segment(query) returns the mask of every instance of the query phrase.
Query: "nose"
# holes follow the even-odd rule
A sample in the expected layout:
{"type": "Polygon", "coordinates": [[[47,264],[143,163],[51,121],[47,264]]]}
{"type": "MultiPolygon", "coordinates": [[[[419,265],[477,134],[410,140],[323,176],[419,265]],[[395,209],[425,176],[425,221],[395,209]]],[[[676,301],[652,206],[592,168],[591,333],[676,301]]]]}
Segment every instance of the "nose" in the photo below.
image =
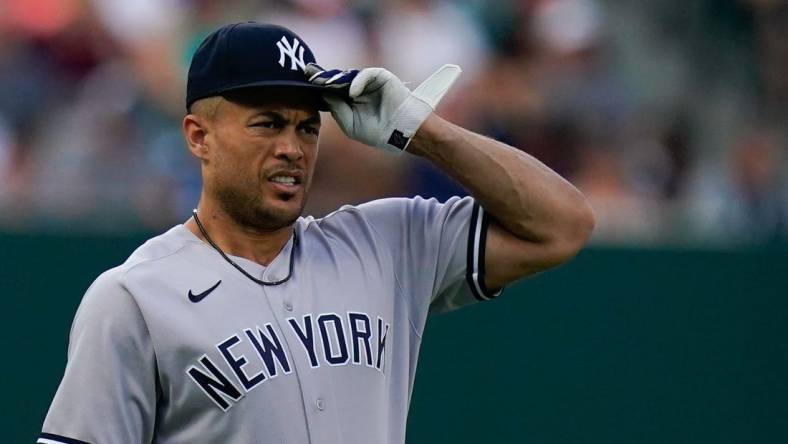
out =
{"type": "Polygon", "coordinates": [[[295,130],[291,131],[284,131],[277,139],[274,155],[278,158],[287,160],[292,162],[302,159],[304,154],[301,147],[301,143],[295,130]]]}

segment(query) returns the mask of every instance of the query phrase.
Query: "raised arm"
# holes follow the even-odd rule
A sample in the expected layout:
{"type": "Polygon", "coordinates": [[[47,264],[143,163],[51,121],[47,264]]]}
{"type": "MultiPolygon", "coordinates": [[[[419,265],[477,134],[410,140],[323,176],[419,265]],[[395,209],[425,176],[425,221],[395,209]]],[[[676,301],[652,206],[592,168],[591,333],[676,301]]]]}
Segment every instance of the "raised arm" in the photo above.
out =
{"type": "Polygon", "coordinates": [[[517,149],[466,130],[442,119],[432,112],[461,71],[457,65],[444,65],[412,92],[393,74],[383,68],[369,68],[359,71],[325,70],[311,63],[305,71],[312,83],[336,92],[324,94],[333,115],[346,135],[365,144],[396,153],[408,152],[428,159],[467,188],[493,220],[487,232],[485,256],[485,285],[489,288],[497,288],[515,280],[562,263],[574,256],[586,242],[594,226],[593,214],[581,193],[569,183],[536,159],[517,149]]]}
{"type": "Polygon", "coordinates": [[[515,280],[560,264],[572,258],[586,242],[594,226],[593,214],[583,195],[567,181],[533,157],[510,146],[459,127],[432,113],[425,120],[407,148],[407,152],[424,157],[462,184],[494,219],[488,228],[485,264],[486,273],[485,282],[488,288],[498,288],[515,280]]]}

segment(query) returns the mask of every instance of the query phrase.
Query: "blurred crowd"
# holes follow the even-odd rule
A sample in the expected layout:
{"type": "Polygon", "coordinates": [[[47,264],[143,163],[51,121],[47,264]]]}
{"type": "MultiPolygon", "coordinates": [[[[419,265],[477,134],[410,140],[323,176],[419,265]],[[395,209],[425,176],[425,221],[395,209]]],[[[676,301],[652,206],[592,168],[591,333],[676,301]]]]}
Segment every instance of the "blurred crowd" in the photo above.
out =
{"type": "MultiPolygon", "coordinates": [[[[86,232],[157,231],[185,220],[199,198],[199,166],[186,149],[179,129],[184,110],[185,79],[191,54],[204,36],[222,23],[253,20],[284,24],[302,36],[324,67],[385,66],[413,87],[445,62],[463,67],[461,79],[442,103],[439,112],[455,123],[506,142],[535,156],[579,187],[589,197],[598,219],[593,241],[605,245],[766,245],[788,241],[788,125],[788,2],[781,0],[651,0],[643,3],[620,0],[237,0],[0,0],[0,231],[23,232],[61,231],[86,232]]],[[[307,214],[322,215],[342,205],[387,196],[432,195],[441,199],[465,192],[444,175],[414,156],[392,157],[347,140],[325,115],[319,160],[307,214]]]]}

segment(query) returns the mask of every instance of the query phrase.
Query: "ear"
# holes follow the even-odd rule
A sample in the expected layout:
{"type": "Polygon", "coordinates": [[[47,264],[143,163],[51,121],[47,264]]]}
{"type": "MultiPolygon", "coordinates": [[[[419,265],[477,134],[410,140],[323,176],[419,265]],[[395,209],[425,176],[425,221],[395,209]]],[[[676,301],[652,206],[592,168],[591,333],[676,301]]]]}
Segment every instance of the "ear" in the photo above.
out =
{"type": "Polygon", "coordinates": [[[208,132],[208,128],[206,125],[205,119],[201,116],[193,114],[189,114],[184,117],[182,124],[182,130],[189,149],[193,155],[202,160],[207,160],[209,156],[209,151],[206,145],[206,140],[208,132]]]}

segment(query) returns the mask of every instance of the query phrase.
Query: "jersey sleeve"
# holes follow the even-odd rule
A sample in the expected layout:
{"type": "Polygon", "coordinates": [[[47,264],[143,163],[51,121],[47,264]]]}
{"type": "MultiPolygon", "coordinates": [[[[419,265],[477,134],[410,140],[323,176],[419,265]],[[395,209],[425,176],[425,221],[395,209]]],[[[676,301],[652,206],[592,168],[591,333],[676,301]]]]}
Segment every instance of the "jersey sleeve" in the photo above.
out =
{"type": "Polygon", "coordinates": [[[139,307],[121,283],[121,274],[116,270],[110,270],[98,278],[85,294],[73,322],[69,342],[67,363],[64,375],[50,407],[37,443],[45,444],[100,443],[150,443],[153,436],[157,391],[155,357],[150,337],[139,307]]]}
{"type": "Polygon", "coordinates": [[[501,293],[501,289],[489,290],[484,283],[484,259],[487,229],[489,225],[489,215],[470,197],[454,197],[441,204],[437,200],[417,197],[412,199],[398,198],[377,200],[358,206],[378,234],[385,239],[394,259],[395,273],[404,293],[417,304],[427,305],[431,313],[449,311],[471,303],[493,299],[501,293]]]}

